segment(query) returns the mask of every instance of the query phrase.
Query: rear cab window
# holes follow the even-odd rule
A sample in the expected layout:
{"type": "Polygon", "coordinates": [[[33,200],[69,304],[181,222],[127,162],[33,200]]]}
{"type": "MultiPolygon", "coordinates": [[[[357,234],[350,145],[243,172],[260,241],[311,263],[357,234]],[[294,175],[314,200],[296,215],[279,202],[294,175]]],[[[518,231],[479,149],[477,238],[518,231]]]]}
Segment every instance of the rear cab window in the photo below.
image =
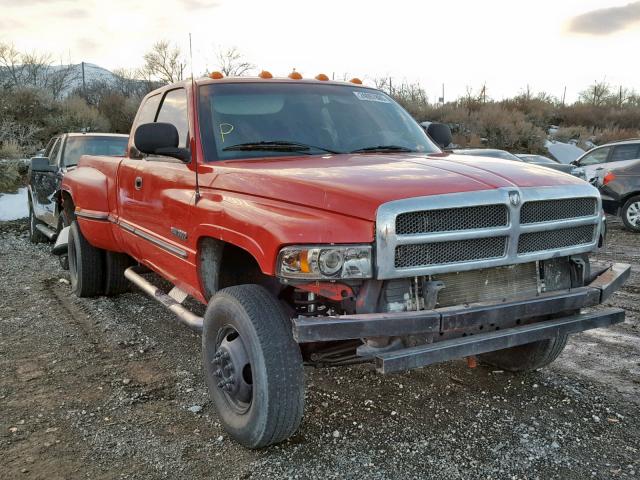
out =
{"type": "Polygon", "coordinates": [[[136,117],[134,126],[131,131],[131,140],[133,147],[129,154],[130,158],[142,158],[142,154],[135,147],[134,141],[135,135],[135,131],[139,125],[147,123],[152,123],[155,121],[159,106],[162,98],[162,94],[157,94],[146,99],[141,106],[136,117]]]}
{"type": "Polygon", "coordinates": [[[640,158],[638,150],[640,149],[640,143],[638,144],[631,144],[621,145],[614,147],[611,157],[609,160],[609,162],[632,160],[640,158]]]}
{"type": "Polygon", "coordinates": [[[179,136],[179,143],[178,147],[183,148],[187,147],[189,131],[188,126],[187,101],[186,91],[181,88],[179,89],[171,90],[167,92],[162,102],[156,121],[160,122],[173,124],[177,129],[179,136]]]}
{"type": "Polygon", "coordinates": [[[82,155],[110,156],[125,156],[128,142],[128,137],[124,136],[120,137],[104,135],[105,136],[91,135],[69,136],[65,143],[62,157],[64,161],[64,165],[68,167],[77,165],[79,160],[82,155]]]}

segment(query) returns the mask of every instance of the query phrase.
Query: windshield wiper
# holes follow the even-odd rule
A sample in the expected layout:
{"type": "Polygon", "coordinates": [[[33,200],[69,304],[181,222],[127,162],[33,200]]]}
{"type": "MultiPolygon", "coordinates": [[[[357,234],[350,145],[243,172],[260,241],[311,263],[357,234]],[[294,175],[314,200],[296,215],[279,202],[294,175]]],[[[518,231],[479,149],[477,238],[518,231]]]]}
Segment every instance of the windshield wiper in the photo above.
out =
{"type": "Polygon", "coordinates": [[[350,153],[355,153],[376,152],[413,152],[415,153],[416,151],[407,147],[395,145],[379,145],[377,146],[365,147],[351,151],[350,153]]]}
{"type": "Polygon", "coordinates": [[[334,154],[338,154],[339,152],[322,147],[297,142],[285,141],[261,141],[259,142],[250,142],[233,145],[223,148],[223,151],[283,151],[306,152],[307,150],[314,149],[334,154]]]}

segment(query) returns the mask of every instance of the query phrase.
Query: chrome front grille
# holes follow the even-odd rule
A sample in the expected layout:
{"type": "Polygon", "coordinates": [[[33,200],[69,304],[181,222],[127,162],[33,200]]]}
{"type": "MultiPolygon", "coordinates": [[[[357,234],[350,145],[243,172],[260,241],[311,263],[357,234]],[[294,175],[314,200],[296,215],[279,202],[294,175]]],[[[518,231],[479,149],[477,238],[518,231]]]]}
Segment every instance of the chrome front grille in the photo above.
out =
{"type": "Polygon", "coordinates": [[[384,279],[428,275],[517,264],[587,252],[596,248],[600,225],[601,202],[597,190],[586,183],[556,187],[528,188],[502,188],[491,190],[404,199],[383,204],[378,209],[376,228],[376,260],[377,278],[384,279]]]}
{"type": "Polygon", "coordinates": [[[557,249],[575,246],[588,245],[594,243],[594,237],[597,232],[597,225],[583,225],[576,227],[571,227],[554,230],[532,232],[521,234],[518,241],[518,254],[524,254],[557,249]]]}
{"type": "Polygon", "coordinates": [[[520,224],[528,224],[553,221],[574,218],[588,217],[596,214],[598,203],[596,198],[590,197],[585,197],[581,198],[559,199],[552,200],[532,201],[524,203],[521,209],[520,220],[520,224]]]}
{"type": "Polygon", "coordinates": [[[506,253],[506,248],[508,241],[508,237],[491,237],[485,238],[418,244],[401,245],[396,248],[395,263],[395,268],[420,267],[464,262],[472,260],[502,258],[506,253]]]}
{"type": "Polygon", "coordinates": [[[508,209],[505,205],[495,204],[469,207],[435,210],[430,210],[402,213],[396,218],[396,234],[414,234],[456,231],[508,226],[508,209]]]}

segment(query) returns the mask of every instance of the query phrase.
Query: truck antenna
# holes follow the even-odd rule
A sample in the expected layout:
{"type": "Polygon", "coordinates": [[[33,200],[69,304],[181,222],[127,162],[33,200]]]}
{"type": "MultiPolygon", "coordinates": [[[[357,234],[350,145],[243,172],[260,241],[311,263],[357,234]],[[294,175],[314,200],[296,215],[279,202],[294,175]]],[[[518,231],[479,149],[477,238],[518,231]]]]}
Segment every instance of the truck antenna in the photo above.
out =
{"type": "MultiPolygon", "coordinates": [[[[193,66],[192,43],[192,36],[189,32],[189,51],[190,59],[191,81],[192,92],[191,96],[192,100],[192,108],[193,114],[194,116],[196,111],[195,104],[195,97],[197,92],[196,89],[193,72],[193,66]]],[[[197,203],[200,198],[199,181],[198,172],[199,168],[197,158],[195,160],[195,202],[197,203]]],[[[193,152],[192,153],[192,159],[193,157],[193,152]]]]}

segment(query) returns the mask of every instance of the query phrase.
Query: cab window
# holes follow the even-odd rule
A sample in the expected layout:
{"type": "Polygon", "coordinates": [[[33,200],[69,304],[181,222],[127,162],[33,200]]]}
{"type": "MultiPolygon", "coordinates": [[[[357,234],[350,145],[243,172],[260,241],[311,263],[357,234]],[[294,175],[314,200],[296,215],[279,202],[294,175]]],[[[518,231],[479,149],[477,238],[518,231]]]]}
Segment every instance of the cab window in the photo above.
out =
{"type": "Polygon", "coordinates": [[[173,124],[177,129],[179,136],[179,147],[184,148],[187,146],[188,138],[188,125],[187,102],[186,91],[183,89],[177,89],[167,92],[162,103],[156,121],[173,124]]]}
{"type": "Polygon", "coordinates": [[[610,147],[605,147],[593,151],[582,158],[579,162],[581,166],[597,165],[596,164],[604,163],[607,159],[610,149],[610,147]]]}

